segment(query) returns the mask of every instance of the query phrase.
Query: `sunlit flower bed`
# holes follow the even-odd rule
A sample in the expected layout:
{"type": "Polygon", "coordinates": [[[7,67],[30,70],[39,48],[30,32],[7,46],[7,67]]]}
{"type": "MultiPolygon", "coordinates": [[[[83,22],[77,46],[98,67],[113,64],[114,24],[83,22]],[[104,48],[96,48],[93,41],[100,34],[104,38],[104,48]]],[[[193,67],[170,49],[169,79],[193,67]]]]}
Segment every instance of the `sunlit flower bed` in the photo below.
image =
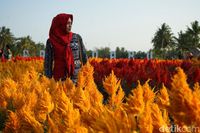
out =
{"type": "MultiPolygon", "coordinates": [[[[170,83],[169,87],[162,85],[156,86],[160,88],[156,90],[149,85],[152,80],[141,81],[137,81],[136,87],[131,88],[131,92],[126,97],[121,84],[124,79],[119,78],[116,73],[115,67],[106,77],[104,76],[102,80],[102,86],[108,96],[106,100],[104,99],[98,88],[93,76],[95,73],[92,63],[96,60],[97,63],[101,63],[101,59],[94,59],[89,61],[81,70],[78,77],[78,82],[76,87],[69,78],[64,82],[56,82],[52,79],[48,79],[43,76],[43,60],[36,60],[27,61],[21,60],[9,61],[0,63],[0,130],[6,133],[14,132],[15,133],[42,133],[46,132],[51,133],[63,133],[65,132],[74,133],[78,132],[83,133],[119,133],[144,133],[171,132],[172,126],[178,127],[181,131],[186,130],[192,132],[200,132],[200,87],[198,82],[189,84],[187,82],[187,76],[181,67],[173,68],[173,72],[170,76],[170,83]]],[[[102,69],[102,73],[111,67],[103,65],[102,69]]],[[[137,60],[136,64],[142,62],[149,62],[145,60],[137,60]]],[[[150,62],[152,66],[149,71],[156,66],[154,62],[150,62]]],[[[198,61],[194,66],[199,69],[198,61]]],[[[178,64],[184,63],[181,61],[174,61],[178,64]]],[[[141,69],[145,69],[142,65],[138,65],[141,69]]],[[[159,62],[166,62],[164,61],[156,61],[159,62]]],[[[112,62],[110,59],[108,62],[112,62]]]]}

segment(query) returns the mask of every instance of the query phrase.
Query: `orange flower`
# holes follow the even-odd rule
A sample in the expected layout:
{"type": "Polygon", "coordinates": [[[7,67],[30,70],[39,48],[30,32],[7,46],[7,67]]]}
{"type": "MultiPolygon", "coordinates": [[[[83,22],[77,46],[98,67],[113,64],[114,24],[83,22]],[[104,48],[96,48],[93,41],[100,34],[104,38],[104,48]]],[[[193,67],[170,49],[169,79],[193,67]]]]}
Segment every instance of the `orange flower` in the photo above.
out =
{"type": "Polygon", "coordinates": [[[136,116],[137,116],[143,112],[144,110],[145,105],[144,100],[143,94],[144,92],[141,85],[140,86],[140,82],[138,82],[138,86],[134,89],[132,90],[132,94],[134,95],[129,95],[127,99],[127,104],[126,102],[123,106],[125,107],[126,111],[136,116]]]}
{"type": "Polygon", "coordinates": [[[159,91],[159,92],[156,96],[156,101],[160,108],[165,109],[169,107],[167,106],[171,106],[170,105],[169,97],[167,89],[163,84],[162,87],[159,91]]]}
{"type": "Polygon", "coordinates": [[[119,106],[122,102],[122,101],[124,98],[124,93],[122,89],[120,84],[120,80],[118,80],[114,74],[113,70],[109,76],[105,78],[105,82],[104,80],[103,83],[104,88],[109,95],[109,103],[108,101],[109,105],[107,105],[111,107],[110,108],[114,109],[119,106]]]}
{"type": "Polygon", "coordinates": [[[9,132],[15,133],[19,133],[20,123],[19,119],[16,113],[15,113],[11,111],[9,112],[9,116],[6,122],[4,132],[7,133],[11,133],[9,132]]]}

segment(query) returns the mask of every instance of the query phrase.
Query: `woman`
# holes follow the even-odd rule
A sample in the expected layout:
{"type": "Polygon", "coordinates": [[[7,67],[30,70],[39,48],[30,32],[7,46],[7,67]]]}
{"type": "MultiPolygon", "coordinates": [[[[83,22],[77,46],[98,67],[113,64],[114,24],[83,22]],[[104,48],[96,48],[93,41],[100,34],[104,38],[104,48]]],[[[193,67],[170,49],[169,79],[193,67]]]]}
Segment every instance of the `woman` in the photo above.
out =
{"type": "Polygon", "coordinates": [[[3,53],[4,54],[4,58],[9,61],[10,61],[12,57],[12,53],[9,45],[6,45],[6,48],[3,53]]]}
{"type": "Polygon", "coordinates": [[[53,18],[51,26],[49,33],[49,39],[47,40],[45,54],[45,59],[44,63],[45,75],[50,78],[51,78],[53,77],[56,81],[60,80],[64,80],[68,77],[70,77],[75,84],[77,82],[77,78],[78,72],[82,65],[86,63],[87,61],[87,57],[86,52],[81,36],[75,33],[72,33],[71,30],[73,20],[73,16],[70,14],[61,13],[63,14],[59,14],[53,18]]]}

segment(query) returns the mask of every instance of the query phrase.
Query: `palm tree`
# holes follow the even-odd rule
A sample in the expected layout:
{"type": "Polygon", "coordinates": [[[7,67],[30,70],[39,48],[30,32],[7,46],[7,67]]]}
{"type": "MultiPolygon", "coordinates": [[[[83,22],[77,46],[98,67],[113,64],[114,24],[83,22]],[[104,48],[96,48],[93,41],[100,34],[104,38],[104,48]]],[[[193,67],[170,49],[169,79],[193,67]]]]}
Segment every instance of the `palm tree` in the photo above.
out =
{"type": "Polygon", "coordinates": [[[195,21],[191,23],[191,27],[192,28],[188,27],[186,32],[188,33],[191,38],[192,42],[192,47],[194,48],[199,47],[200,49],[200,26],[198,22],[199,21],[195,21]]]}
{"type": "Polygon", "coordinates": [[[7,28],[4,26],[2,27],[0,27],[0,49],[4,49],[6,45],[10,44],[11,45],[12,45],[14,41],[14,37],[12,33],[11,33],[9,28],[7,28]]]}
{"type": "Polygon", "coordinates": [[[15,54],[16,55],[22,55],[24,49],[25,50],[29,50],[29,54],[34,56],[36,53],[36,48],[34,40],[33,42],[30,36],[26,36],[28,37],[23,37],[16,39],[15,54]]]}
{"type": "Polygon", "coordinates": [[[192,42],[190,34],[186,32],[187,33],[183,33],[181,30],[178,34],[178,38],[174,38],[176,39],[176,44],[177,48],[176,46],[176,51],[179,57],[179,58],[183,58],[183,55],[187,52],[188,52],[192,44],[192,42]]]}
{"type": "Polygon", "coordinates": [[[165,23],[164,23],[160,26],[162,27],[158,29],[155,34],[153,39],[152,40],[153,45],[154,49],[154,51],[159,55],[160,53],[163,58],[164,56],[164,51],[165,53],[167,49],[168,51],[174,44],[174,39],[172,31],[171,33],[171,28],[165,23]]]}

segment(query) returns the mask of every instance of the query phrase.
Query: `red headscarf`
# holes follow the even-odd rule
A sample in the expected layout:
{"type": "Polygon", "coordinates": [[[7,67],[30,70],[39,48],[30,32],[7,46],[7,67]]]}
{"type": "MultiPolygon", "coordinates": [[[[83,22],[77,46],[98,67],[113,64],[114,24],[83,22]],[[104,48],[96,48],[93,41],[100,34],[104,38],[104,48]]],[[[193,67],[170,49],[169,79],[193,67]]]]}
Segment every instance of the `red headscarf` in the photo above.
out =
{"type": "MultiPolygon", "coordinates": [[[[70,43],[72,39],[72,32],[68,33],[67,34],[66,29],[67,23],[70,17],[73,23],[73,16],[71,14],[67,14],[61,13],[63,14],[58,14],[57,16],[53,18],[51,26],[49,33],[49,37],[50,41],[52,44],[54,48],[54,51],[58,53],[58,55],[60,51],[59,50],[66,50],[61,52],[61,53],[64,52],[64,54],[59,56],[63,56],[64,56],[65,62],[64,64],[60,62],[60,63],[54,65],[66,65],[67,69],[67,73],[70,77],[73,74],[74,70],[74,60],[72,52],[70,45],[70,43]],[[56,51],[57,49],[58,51],[56,51]]],[[[57,57],[61,58],[58,56],[56,54],[55,61],[56,63],[56,59],[57,57]]],[[[57,78],[63,78],[58,76],[57,76],[57,78]]],[[[63,73],[62,71],[60,72],[56,72],[59,73],[63,73]]],[[[63,74],[59,74],[57,75],[62,75],[63,77],[63,74]]],[[[60,71],[59,69],[58,71],[60,71]]],[[[56,76],[55,74],[54,76],[56,76]]],[[[62,58],[64,57],[61,57],[62,58]]]]}

